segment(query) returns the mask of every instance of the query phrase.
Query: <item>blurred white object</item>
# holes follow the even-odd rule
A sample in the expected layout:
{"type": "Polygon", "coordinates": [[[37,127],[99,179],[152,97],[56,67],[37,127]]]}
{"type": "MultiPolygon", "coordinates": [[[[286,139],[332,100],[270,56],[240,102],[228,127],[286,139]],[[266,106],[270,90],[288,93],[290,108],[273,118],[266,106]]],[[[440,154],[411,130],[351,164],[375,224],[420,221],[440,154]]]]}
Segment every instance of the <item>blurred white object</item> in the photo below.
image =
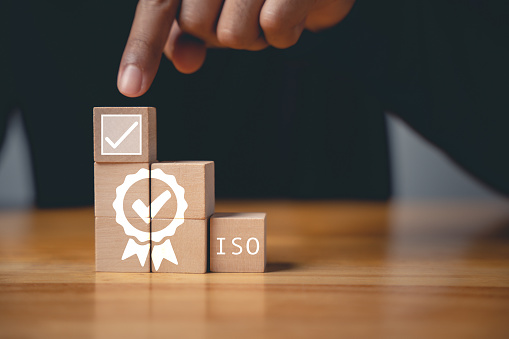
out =
{"type": "Polygon", "coordinates": [[[28,141],[20,110],[16,110],[8,123],[4,142],[0,149],[0,207],[28,207],[32,206],[35,200],[35,189],[32,165],[31,161],[28,141]]]}
{"type": "Polygon", "coordinates": [[[392,177],[393,198],[399,200],[442,199],[502,200],[506,199],[479,182],[453,162],[440,150],[419,135],[398,117],[390,113],[386,114],[389,142],[390,157],[392,177]]]}

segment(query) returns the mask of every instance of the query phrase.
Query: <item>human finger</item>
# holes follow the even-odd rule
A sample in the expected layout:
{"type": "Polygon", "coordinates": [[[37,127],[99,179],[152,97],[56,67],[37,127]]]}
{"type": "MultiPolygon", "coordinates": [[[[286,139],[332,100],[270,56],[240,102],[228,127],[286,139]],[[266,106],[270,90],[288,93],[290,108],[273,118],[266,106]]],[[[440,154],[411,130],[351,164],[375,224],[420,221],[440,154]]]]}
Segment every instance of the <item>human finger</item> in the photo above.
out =
{"type": "Polygon", "coordinates": [[[181,4],[177,19],[179,26],[182,31],[199,39],[213,46],[218,45],[216,34],[216,28],[218,20],[223,4],[223,0],[184,0],[181,4]]]}
{"type": "Polygon", "coordinates": [[[120,92],[125,95],[131,97],[136,97],[145,93],[150,86],[157,72],[164,47],[168,37],[172,23],[175,17],[180,1],[176,0],[140,0],[137,6],[135,16],[127,43],[120,64],[117,82],[117,86],[120,92]]]}
{"type": "Polygon", "coordinates": [[[176,69],[182,73],[188,74],[196,72],[203,64],[205,60],[207,47],[206,47],[204,42],[188,34],[183,32],[176,21],[174,21],[164,51],[165,55],[172,61],[176,69]]]}
{"type": "Polygon", "coordinates": [[[299,1],[291,0],[267,0],[262,7],[260,15],[260,25],[265,37],[265,40],[271,45],[278,48],[288,48],[296,43],[304,30],[306,17],[313,7],[318,2],[315,0],[303,0],[299,1]]]}
{"type": "Polygon", "coordinates": [[[216,30],[217,38],[221,46],[237,49],[250,50],[259,50],[268,46],[261,32],[259,21],[260,12],[265,0],[225,0],[219,19],[216,30]]]}

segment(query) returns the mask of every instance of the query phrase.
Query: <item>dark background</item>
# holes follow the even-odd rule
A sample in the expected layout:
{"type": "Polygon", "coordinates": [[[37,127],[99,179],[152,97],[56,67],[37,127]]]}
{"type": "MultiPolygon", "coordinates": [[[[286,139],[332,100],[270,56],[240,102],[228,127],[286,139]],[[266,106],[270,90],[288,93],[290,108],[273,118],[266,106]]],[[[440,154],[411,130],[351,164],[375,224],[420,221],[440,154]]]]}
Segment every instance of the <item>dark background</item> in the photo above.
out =
{"type": "Polygon", "coordinates": [[[152,89],[138,99],[125,98],[115,89],[118,66],[137,2],[121,0],[78,3],[63,1],[2,1],[0,6],[1,44],[0,138],[3,134],[9,111],[18,106],[22,111],[32,151],[38,206],[67,206],[93,203],[93,163],[92,110],[93,106],[155,106],[158,112],[158,160],[214,160],[216,164],[216,197],[235,197],[344,198],[384,200],[390,197],[389,166],[384,111],[393,111],[468,171],[501,192],[509,193],[508,110],[509,49],[508,4],[486,1],[390,1],[386,2],[359,0],[345,21],[333,29],[315,34],[305,33],[297,45],[287,50],[268,49],[260,52],[210,50],[204,68],[192,75],[182,75],[164,58],[152,89]]]}

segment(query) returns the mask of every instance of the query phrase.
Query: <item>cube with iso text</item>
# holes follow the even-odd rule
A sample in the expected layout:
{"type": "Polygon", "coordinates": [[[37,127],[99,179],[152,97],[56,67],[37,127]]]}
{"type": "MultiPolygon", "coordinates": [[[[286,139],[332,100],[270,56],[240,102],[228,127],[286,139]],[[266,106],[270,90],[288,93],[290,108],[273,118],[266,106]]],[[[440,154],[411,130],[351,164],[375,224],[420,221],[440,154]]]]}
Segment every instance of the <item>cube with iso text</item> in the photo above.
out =
{"type": "Polygon", "coordinates": [[[215,213],[210,219],[210,272],[264,272],[266,265],[266,213],[215,213]]]}

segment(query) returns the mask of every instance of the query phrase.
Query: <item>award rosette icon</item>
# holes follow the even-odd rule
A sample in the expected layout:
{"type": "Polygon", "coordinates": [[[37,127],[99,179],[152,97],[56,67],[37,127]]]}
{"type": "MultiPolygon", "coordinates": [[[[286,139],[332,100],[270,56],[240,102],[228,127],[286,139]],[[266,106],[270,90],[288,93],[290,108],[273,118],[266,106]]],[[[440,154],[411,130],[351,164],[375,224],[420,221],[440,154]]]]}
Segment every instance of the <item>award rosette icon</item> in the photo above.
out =
{"type": "MultiPolygon", "coordinates": [[[[116,213],[116,222],[123,227],[125,233],[129,238],[127,245],[122,256],[122,261],[136,254],[143,267],[150,249],[150,240],[155,244],[152,250],[152,259],[156,272],[159,268],[163,259],[166,259],[178,266],[178,261],[169,238],[174,235],[178,227],[184,223],[184,214],[188,207],[185,197],[185,189],[177,183],[176,178],[172,175],[165,174],[161,169],[157,169],[150,171],[147,169],[140,169],[137,173],[126,176],[124,183],[116,188],[116,197],[113,203],[113,207],[116,213]],[[177,203],[177,209],[174,217],[168,225],[163,229],[159,231],[150,233],[139,230],[132,225],[125,215],[124,208],[124,199],[129,188],[137,182],[144,179],[157,179],[162,181],[168,185],[174,192],[177,203]]],[[[163,205],[159,203],[156,207],[152,203],[150,215],[143,215],[138,212],[144,208],[142,201],[138,199],[132,206],[146,223],[150,222],[150,218],[154,217],[163,205]]],[[[171,196],[170,191],[165,191],[157,200],[167,201],[171,196]]]]}

